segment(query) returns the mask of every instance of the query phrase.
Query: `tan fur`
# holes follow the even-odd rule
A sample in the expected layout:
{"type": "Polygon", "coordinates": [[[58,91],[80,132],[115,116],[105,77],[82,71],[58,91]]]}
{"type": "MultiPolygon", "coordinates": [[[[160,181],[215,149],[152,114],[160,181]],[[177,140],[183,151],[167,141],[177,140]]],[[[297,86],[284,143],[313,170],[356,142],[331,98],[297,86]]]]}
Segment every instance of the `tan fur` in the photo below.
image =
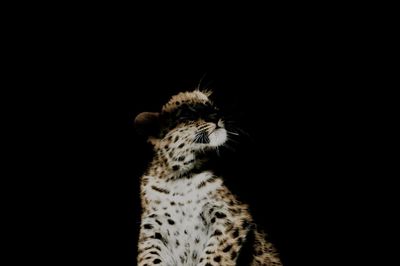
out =
{"type": "Polygon", "coordinates": [[[162,111],[165,112],[169,112],[174,109],[178,106],[183,103],[189,104],[200,103],[204,103],[209,102],[209,101],[208,97],[213,93],[210,91],[204,91],[196,90],[192,92],[182,92],[172,97],[170,101],[168,103],[163,106],[162,111]]]}
{"type": "MultiPolygon", "coordinates": [[[[207,121],[207,117],[190,121],[174,122],[174,117],[168,117],[170,125],[166,126],[164,134],[160,133],[158,137],[149,137],[148,141],[153,145],[155,154],[153,159],[148,169],[141,179],[141,185],[142,221],[139,242],[138,265],[193,266],[234,266],[241,253],[243,245],[250,239],[249,235],[254,235],[254,240],[252,253],[253,259],[251,266],[265,265],[270,266],[282,266],[275,248],[266,239],[265,234],[257,229],[247,205],[239,201],[223,183],[223,179],[206,170],[200,171],[203,159],[197,158],[197,154],[210,147],[212,134],[220,123],[220,130],[224,130],[223,122],[212,120],[207,121]],[[195,136],[200,132],[206,131],[210,140],[197,142],[195,136]]],[[[170,115],[175,111],[181,111],[182,105],[193,105],[204,104],[206,108],[212,105],[208,98],[212,92],[196,90],[192,92],[183,92],[173,96],[169,102],[163,106],[161,114],[170,115]]],[[[145,123],[158,115],[145,113],[138,116],[138,124],[145,123]]],[[[181,121],[177,113],[176,121],[181,121]]],[[[220,143],[214,145],[222,145],[224,138],[220,143]]]]}

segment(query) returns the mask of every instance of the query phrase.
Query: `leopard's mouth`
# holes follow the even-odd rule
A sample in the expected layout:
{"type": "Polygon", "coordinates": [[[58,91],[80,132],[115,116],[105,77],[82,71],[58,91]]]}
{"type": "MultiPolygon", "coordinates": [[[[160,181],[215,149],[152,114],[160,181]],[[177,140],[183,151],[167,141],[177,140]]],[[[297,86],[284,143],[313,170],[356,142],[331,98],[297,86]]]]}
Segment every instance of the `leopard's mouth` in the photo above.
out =
{"type": "Polygon", "coordinates": [[[227,140],[227,132],[225,128],[224,127],[224,123],[220,120],[219,119],[218,123],[208,123],[201,127],[201,129],[196,133],[195,137],[194,142],[200,144],[204,144],[210,147],[217,147],[223,145],[227,140]]]}

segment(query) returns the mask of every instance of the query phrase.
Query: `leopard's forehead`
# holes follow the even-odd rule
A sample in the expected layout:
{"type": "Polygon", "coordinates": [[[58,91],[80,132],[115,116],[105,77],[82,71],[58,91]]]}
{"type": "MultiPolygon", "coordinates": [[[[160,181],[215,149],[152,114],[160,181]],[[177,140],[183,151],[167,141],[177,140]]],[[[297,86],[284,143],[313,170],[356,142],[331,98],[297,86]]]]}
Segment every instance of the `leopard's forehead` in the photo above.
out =
{"type": "Polygon", "coordinates": [[[171,112],[180,107],[180,105],[184,104],[193,105],[200,104],[204,104],[210,101],[208,97],[210,96],[212,92],[210,91],[204,91],[197,90],[193,91],[187,92],[182,92],[176,95],[172,96],[168,103],[163,106],[162,111],[163,112],[171,112]]]}

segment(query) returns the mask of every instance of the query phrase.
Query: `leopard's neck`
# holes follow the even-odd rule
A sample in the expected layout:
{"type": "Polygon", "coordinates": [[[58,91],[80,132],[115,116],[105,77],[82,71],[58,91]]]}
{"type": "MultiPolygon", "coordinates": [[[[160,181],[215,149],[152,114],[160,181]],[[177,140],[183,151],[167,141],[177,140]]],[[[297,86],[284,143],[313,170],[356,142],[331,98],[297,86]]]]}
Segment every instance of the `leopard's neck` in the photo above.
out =
{"type": "Polygon", "coordinates": [[[203,166],[205,165],[206,159],[200,156],[193,155],[185,161],[180,161],[173,158],[169,158],[167,153],[162,150],[157,150],[153,158],[146,173],[147,176],[151,176],[156,179],[167,181],[172,181],[182,179],[190,179],[193,175],[198,174],[206,170],[203,166]]]}

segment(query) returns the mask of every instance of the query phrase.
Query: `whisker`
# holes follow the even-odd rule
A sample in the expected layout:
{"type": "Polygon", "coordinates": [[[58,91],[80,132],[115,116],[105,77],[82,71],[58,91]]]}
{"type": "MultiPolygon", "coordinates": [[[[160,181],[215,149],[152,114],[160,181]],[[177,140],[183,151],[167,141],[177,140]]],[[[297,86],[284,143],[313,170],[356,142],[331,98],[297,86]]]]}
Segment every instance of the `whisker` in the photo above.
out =
{"type": "Polygon", "coordinates": [[[201,78],[198,84],[197,89],[200,90],[201,88],[201,83],[205,77],[207,73],[206,71],[203,76],[201,78]]]}
{"type": "Polygon", "coordinates": [[[238,131],[240,131],[238,132],[248,137],[250,137],[250,134],[244,130],[238,127],[234,128],[238,131]]]}
{"type": "Polygon", "coordinates": [[[206,125],[200,125],[202,126],[198,126],[197,130],[199,131],[203,129],[205,126],[206,125]]]}
{"type": "Polygon", "coordinates": [[[228,138],[228,140],[236,144],[239,144],[241,142],[232,138],[228,138]]]}
{"type": "Polygon", "coordinates": [[[223,147],[231,151],[236,151],[235,148],[230,145],[226,143],[221,147],[223,147]]]}
{"type": "Polygon", "coordinates": [[[238,136],[241,134],[231,131],[228,131],[227,129],[227,133],[230,134],[238,136]]]}

